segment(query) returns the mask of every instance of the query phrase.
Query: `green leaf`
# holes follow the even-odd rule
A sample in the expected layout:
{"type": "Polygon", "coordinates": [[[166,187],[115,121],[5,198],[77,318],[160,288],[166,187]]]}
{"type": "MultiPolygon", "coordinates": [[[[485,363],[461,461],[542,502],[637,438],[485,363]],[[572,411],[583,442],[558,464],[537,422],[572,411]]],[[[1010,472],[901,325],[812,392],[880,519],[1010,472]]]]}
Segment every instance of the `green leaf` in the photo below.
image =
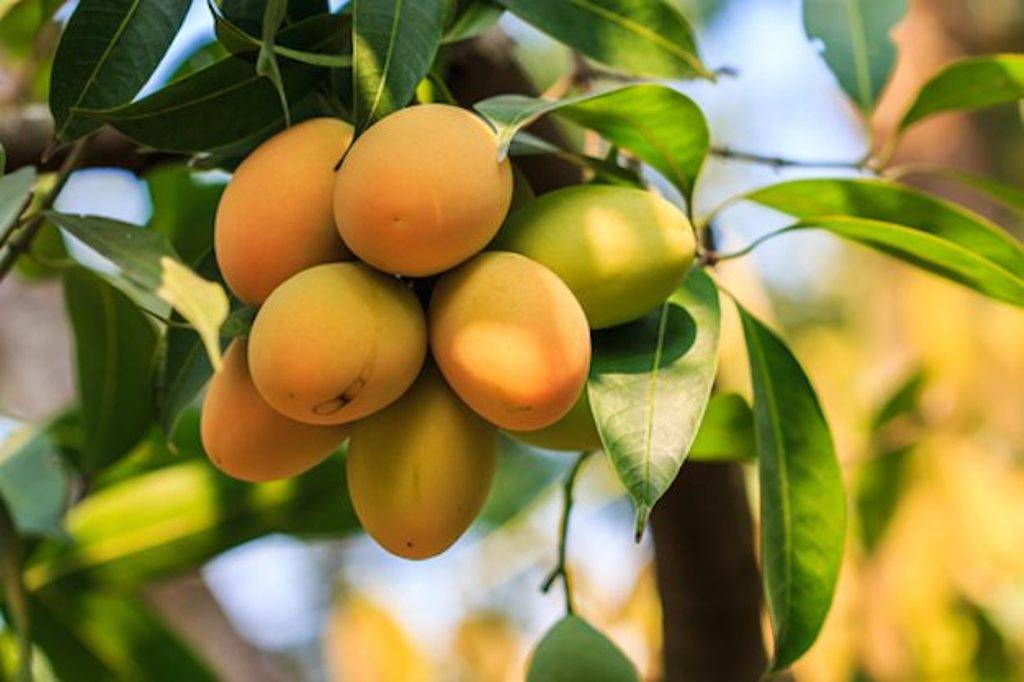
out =
{"type": "Polygon", "coordinates": [[[166,164],[152,169],[144,176],[153,206],[152,216],[147,227],[166,236],[172,247],[186,265],[195,268],[212,252],[214,223],[217,207],[227,181],[221,176],[198,173],[183,165],[166,164]]]}
{"type": "MultiPolygon", "coordinates": [[[[231,22],[249,31],[259,32],[263,19],[266,0],[221,0],[219,9],[231,22]]],[[[327,0],[290,0],[287,4],[286,19],[290,22],[295,22],[321,14],[329,13],[329,6],[327,0]]]]}
{"type": "Polygon", "coordinates": [[[521,129],[545,114],[552,113],[597,132],[614,145],[628,151],[655,169],[674,185],[688,201],[691,197],[694,185],[708,152],[709,138],[707,123],[700,109],[686,96],[665,86],[654,84],[641,84],[628,86],[602,93],[554,101],[527,97],[522,95],[502,95],[478,102],[475,107],[496,129],[503,150],[507,149],[513,138],[521,129]]]}
{"type": "Polygon", "coordinates": [[[32,682],[32,655],[33,651],[29,619],[29,612],[23,578],[23,542],[5,501],[0,500],[0,569],[3,585],[5,631],[16,630],[18,643],[17,650],[17,679],[32,682]]]}
{"type": "Polygon", "coordinates": [[[716,371],[720,316],[717,288],[710,278],[695,267],[680,286],[660,309],[633,323],[595,333],[588,394],[604,448],[633,501],[636,512],[636,531],[639,538],[651,509],[675,478],[697,433],[710,393],[716,371]]]}
{"type": "Polygon", "coordinates": [[[633,664],[619,648],[605,636],[582,619],[574,615],[567,615],[555,624],[545,635],[532,655],[526,678],[527,682],[638,682],[639,676],[633,664]]]}
{"type": "Polygon", "coordinates": [[[751,461],[756,459],[756,450],[753,421],[753,413],[747,401],[739,394],[713,394],[687,459],[694,461],[751,461]]]}
{"type": "Polygon", "coordinates": [[[909,164],[900,175],[900,179],[913,175],[924,175],[941,178],[947,178],[958,182],[980,192],[991,200],[995,201],[1024,219],[1024,190],[999,181],[990,177],[954,168],[913,164],[909,164]]]}
{"type": "Polygon", "coordinates": [[[155,295],[178,311],[193,327],[201,337],[212,365],[218,368],[220,360],[219,330],[229,311],[228,297],[220,285],[201,278],[179,260],[164,235],[148,229],[114,220],[92,216],[75,216],[48,211],[47,218],[111,261],[120,269],[119,278],[141,291],[155,295]]]}
{"type": "Polygon", "coordinates": [[[974,289],[991,297],[1024,307],[1024,249],[1021,244],[984,218],[956,205],[910,188],[884,181],[845,179],[813,179],[786,182],[755,191],[743,197],[799,218],[799,222],[769,236],[799,229],[820,228],[879,250],[974,289]]]}
{"type": "Polygon", "coordinates": [[[873,553],[878,546],[896,512],[902,493],[905,489],[914,450],[914,446],[904,446],[881,452],[873,453],[871,457],[859,466],[854,485],[854,505],[857,515],[861,541],[867,554],[873,553]]]}
{"type": "Polygon", "coordinates": [[[172,434],[180,416],[195,400],[213,374],[213,368],[201,342],[196,335],[189,330],[170,328],[167,333],[166,355],[158,406],[158,419],[165,433],[172,434]]]}
{"type": "Polygon", "coordinates": [[[34,167],[26,166],[10,174],[0,177],[0,234],[5,234],[19,216],[31,194],[36,181],[36,173],[34,167]]]}
{"type": "Polygon", "coordinates": [[[542,155],[551,155],[576,166],[593,171],[595,180],[606,183],[639,188],[645,187],[643,181],[633,170],[619,166],[607,160],[576,153],[561,148],[522,130],[512,140],[508,150],[509,156],[516,157],[542,155]]]}
{"type": "Polygon", "coordinates": [[[29,560],[25,580],[30,589],[36,590],[56,582],[87,578],[93,582],[127,589],[190,570],[227,549],[270,533],[289,533],[305,537],[339,537],[359,531],[359,525],[347,495],[343,460],[335,456],[299,477],[255,486],[228,478],[204,460],[194,460],[130,478],[92,494],[68,513],[67,528],[73,543],[45,542],[29,560]]]}
{"type": "Polygon", "coordinates": [[[898,131],[902,132],[914,124],[928,117],[939,113],[953,111],[970,111],[999,104],[1015,102],[1024,97],[1024,54],[1000,54],[964,58],[949,64],[922,87],[913,103],[900,122],[898,131]]]}
{"type": "Polygon", "coordinates": [[[457,13],[445,31],[442,42],[448,44],[470,39],[482,34],[496,24],[504,12],[504,8],[499,5],[495,0],[467,0],[457,13]]]}
{"type": "Polygon", "coordinates": [[[491,527],[499,527],[516,516],[538,498],[564,473],[569,462],[566,458],[559,459],[543,455],[531,448],[501,435],[498,465],[489,497],[477,521],[491,527]]]}
{"type": "MultiPolygon", "coordinates": [[[[255,50],[262,53],[267,51],[266,40],[252,35],[229,19],[212,4],[212,0],[208,0],[214,20],[216,33],[221,44],[229,48],[232,53],[242,55],[250,54],[255,50]]],[[[272,47],[273,54],[306,64],[328,68],[343,68],[350,67],[352,63],[351,48],[347,43],[341,54],[329,54],[308,52],[279,45],[273,42],[272,47]]]]}
{"type": "Polygon", "coordinates": [[[357,131],[362,131],[375,121],[404,106],[411,100],[419,83],[429,71],[440,44],[443,26],[449,6],[447,0],[352,0],[353,74],[354,99],[353,104],[354,121],[357,131]]]}
{"type": "Polygon", "coordinates": [[[776,644],[770,671],[781,671],[798,659],[814,642],[829,610],[842,558],[845,528],[845,507],[842,477],[827,424],[815,394],[800,365],[781,339],[738,305],[746,340],[754,391],[754,414],[760,478],[762,568],[776,644]]]}
{"type": "Polygon", "coordinates": [[[0,449],[0,494],[10,512],[19,533],[26,535],[61,535],[61,519],[68,503],[69,489],[68,475],[61,458],[61,445],[55,433],[56,426],[49,425],[33,433],[16,434],[5,441],[0,449]]]}
{"type": "MultiPolygon", "coordinates": [[[[283,121],[280,102],[275,89],[269,81],[256,74],[251,63],[239,57],[229,57],[171,83],[147,97],[127,105],[103,110],[83,110],[81,114],[106,122],[137,142],[154,148],[183,152],[205,151],[241,142],[270,128],[279,128],[283,121]]],[[[306,20],[282,30],[276,38],[280,45],[334,53],[348,43],[342,29],[348,25],[348,18],[330,15],[306,20]]],[[[308,95],[320,75],[318,69],[302,64],[292,63],[281,67],[283,83],[293,109],[299,100],[308,95]]]]}
{"type": "Polygon", "coordinates": [[[50,89],[50,106],[55,122],[55,136],[62,141],[74,140],[98,128],[101,122],[78,116],[77,109],[102,109],[129,102],[148,80],[164,55],[182,23],[191,0],[81,0],[67,24],[57,49],[52,70],[50,89]]]}
{"type": "Polygon", "coordinates": [[[557,40],[602,63],[635,75],[668,78],[684,78],[698,76],[714,80],[714,75],[702,63],[697,53],[694,31],[683,15],[669,3],[662,0],[566,0],[559,2],[548,0],[498,0],[511,12],[557,40]]]}
{"type": "Polygon", "coordinates": [[[82,466],[86,471],[93,472],[117,460],[129,451],[147,431],[152,419],[152,395],[151,382],[158,336],[154,326],[130,299],[98,276],[82,268],[71,268],[63,274],[65,301],[74,331],[79,399],[86,436],[82,466]]]}
{"type": "Polygon", "coordinates": [[[824,58],[848,96],[866,112],[870,111],[892,71],[896,54],[895,46],[890,38],[890,32],[907,11],[907,0],[803,0],[803,12],[805,28],[809,37],[820,39],[824,44],[824,58]]]}
{"type": "Polygon", "coordinates": [[[288,0],[266,0],[262,21],[262,39],[256,65],[256,74],[268,78],[274,86],[280,102],[286,127],[291,126],[291,115],[289,107],[288,98],[274,49],[276,34],[285,18],[287,10],[288,0]]]}
{"type": "Polygon", "coordinates": [[[217,678],[145,605],[141,597],[92,589],[87,584],[73,587],[51,587],[30,597],[33,637],[48,658],[58,679],[94,682],[109,680],[151,680],[155,682],[177,682],[183,680],[211,681],[217,678]]]}

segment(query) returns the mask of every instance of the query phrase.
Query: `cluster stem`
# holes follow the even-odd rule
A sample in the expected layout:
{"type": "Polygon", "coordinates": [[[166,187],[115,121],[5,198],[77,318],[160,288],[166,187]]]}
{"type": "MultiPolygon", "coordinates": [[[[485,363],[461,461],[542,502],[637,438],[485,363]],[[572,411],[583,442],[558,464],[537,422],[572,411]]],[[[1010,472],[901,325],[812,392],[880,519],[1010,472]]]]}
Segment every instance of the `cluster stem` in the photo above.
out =
{"type": "Polygon", "coordinates": [[[583,464],[594,452],[588,451],[580,454],[566,476],[563,486],[564,503],[559,528],[558,558],[556,566],[547,577],[541,587],[542,592],[547,593],[557,579],[561,577],[564,590],[567,614],[575,614],[575,609],[572,595],[571,582],[566,563],[567,545],[569,521],[574,501],[574,487],[583,464]]]}

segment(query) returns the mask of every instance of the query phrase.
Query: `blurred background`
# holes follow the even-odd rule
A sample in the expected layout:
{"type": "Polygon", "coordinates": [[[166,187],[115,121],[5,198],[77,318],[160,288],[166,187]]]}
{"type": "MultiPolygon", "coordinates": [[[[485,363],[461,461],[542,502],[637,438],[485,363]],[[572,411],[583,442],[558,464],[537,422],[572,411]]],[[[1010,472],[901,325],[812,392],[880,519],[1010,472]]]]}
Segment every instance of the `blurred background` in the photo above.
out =
{"type": "MultiPolygon", "coordinates": [[[[1024,680],[1024,314],[821,232],[800,232],[768,242],[750,256],[718,266],[716,279],[788,338],[818,390],[835,435],[848,489],[851,531],[836,600],[820,640],[792,672],[800,680],[1024,680]]],[[[147,587],[145,597],[182,638],[208,658],[223,678],[241,680],[520,680],[532,645],[563,612],[562,596],[537,589],[555,561],[560,495],[554,480],[532,505],[496,530],[475,530],[441,557],[415,564],[391,557],[366,538],[316,543],[276,534],[230,550],[190,574],[147,587]]],[[[899,47],[898,67],[874,119],[866,123],[845,98],[802,27],[800,0],[690,0],[680,4],[699,29],[705,63],[735,72],[716,84],[678,84],[705,110],[716,146],[810,161],[855,161],[886,136],[917,87],[947,61],[962,55],[1024,49],[1024,3],[1019,0],[911,0],[909,14],[893,35],[899,47]]],[[[660,679],[662,618],[650,532],[638,546],[632,542],[632,511],[614,474],[602,458],[591,458],[581,476],[568,550],[579,612],[621,645],[648,680],[660,679]]],[[[73,352],[59,284],[40,272],[24,271],[0,285],[0,441],[17,438],[20,426],[52,418],[73,401],[73,352]]],[[[1024,179],[1024,142],[1020,110],[1010,108],[966,116],[940,116],[913,129],[897,152],[897,161],[941,163],[994,175],[1018,187],[1024,179]]],[[[50,52],[57,30],[40,31],[22,2],[0,19],[0,136],[7,144],[11,120],[44,106],[47,68],[36,57],[50,52]]],[[[151,220],[161,181],[142,181],[128,170],[98,168],[76,172],[58,200],[58,210],[106,215],[141,224],[151,220]]],[[[735,193],[790,177],[837,173],[711,158],[697,189],[696,213],[705,215],[735,193]]],[[[500,25],[537,90],[543,91],[572,65],[565,49],[506,15],[500,25]]],[[[204,1],[196,1],[177,40],[144,93],[207,58],[213,27],[204,1]]],[[[785,222],[766,209],[739,204],[722,212],[712,225],[720,250],[730,251],[785,222]]],[[[719,388],[751,395],[738,321],[727,305],[719,388]]],[[[947,194],[999,221],[1020,238],[1024,221],[964,189],[935,182],[928,189],[947,194]]],[[[216,189],[226,176],[203,172],[191,182],[216,189]]],[[[567,470],[573,456],[550,453],[551,471],[567,470]]],[[[756,514],[756,475],[745,473],[756,514]]]]}

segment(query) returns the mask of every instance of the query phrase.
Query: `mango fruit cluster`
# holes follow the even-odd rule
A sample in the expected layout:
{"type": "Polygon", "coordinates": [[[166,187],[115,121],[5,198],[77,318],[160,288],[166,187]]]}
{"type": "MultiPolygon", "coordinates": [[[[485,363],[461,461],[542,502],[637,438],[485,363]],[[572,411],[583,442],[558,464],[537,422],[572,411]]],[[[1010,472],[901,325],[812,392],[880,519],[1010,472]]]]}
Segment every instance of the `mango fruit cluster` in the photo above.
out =
{"type": "Polygon", "coordinates": [[[658,195],[638,189],[585,184],[534,198],[514,190],[513,170],[492,130],[474,114],[454,106],[431,104],[405,108],[379,121],[354,140],[353,129],[343,121],[321,117],[295,125],[264,142],[238,167],[221,199],[215,223],[215,253],[224,280],[238,299],[259,309],[247,338],[233,339],[206,392],[201,425],[203,445],[214,464],[230,476],[249,481],[267,481],[297,475],[323,460],[347,439],[347,481],[354,508],[366,531],[391,553],[418,560],[443,552],[470,526],[486,500],[496,466],[499,429],[544,448],[574,450],[601,447],[584,389],[591,359],[591,330],[630,322],[660,305],[676,287],[693,261],[694,243],[688,219],[658,195]]]}

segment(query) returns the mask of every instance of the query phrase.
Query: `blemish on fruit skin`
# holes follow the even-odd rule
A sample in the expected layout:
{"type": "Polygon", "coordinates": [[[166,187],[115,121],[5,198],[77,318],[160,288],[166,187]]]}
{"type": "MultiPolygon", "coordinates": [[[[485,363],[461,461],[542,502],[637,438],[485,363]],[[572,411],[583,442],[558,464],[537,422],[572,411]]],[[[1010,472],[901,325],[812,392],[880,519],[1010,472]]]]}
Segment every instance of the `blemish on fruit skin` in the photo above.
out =
{"type": "Polygon", "coordinates": [[[321,415],[330,415],[342,409],[354,400],[366,385],[367,382],[365,378],[360,377],[347,387],[344,391],[334,398],[314,406],[313,410],[314,414],[321,415]]]}

